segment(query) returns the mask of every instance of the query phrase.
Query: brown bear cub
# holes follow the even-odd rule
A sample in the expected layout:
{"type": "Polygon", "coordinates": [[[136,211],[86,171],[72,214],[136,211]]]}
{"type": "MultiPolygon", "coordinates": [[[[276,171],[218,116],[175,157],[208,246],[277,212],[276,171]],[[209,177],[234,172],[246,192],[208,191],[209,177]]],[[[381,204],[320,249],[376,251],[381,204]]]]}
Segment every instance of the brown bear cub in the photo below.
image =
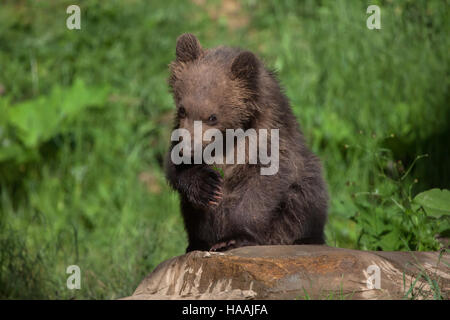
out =
{"type": "MultiPolygon", "coordinates": [[[[213,128],[225,133],[226,129],[254,129],[279,130],[278,172],[271,175],[262,175],[260,169],[266,165],[260,163],[228,164],[219,164],[215,167],[206,163],[194,164],[175,164],[171,159],[171,152],[176,143],[171,144],[166,165],[166,176],[171,186],[180,193],[181,208],[189,243],[186,251],[199,250],[222,251],[237,247],[258,245],[323,244],[328,198],[319,160],[306,146],[301,132],[286,97],[283,93],[273,72],[268,71],[253,53],[234,48],[220,47],[209,49],[202,48],[196,37],[190,34],[183,34],[176,41],[176,60],[171,63],[169,83],[177,109],[174,129],[183,128],[194,134],[193,121],[202,121],[203,130],[213,128]]],[[[202,141],[203,148],[208,144],[202,141]]]]}

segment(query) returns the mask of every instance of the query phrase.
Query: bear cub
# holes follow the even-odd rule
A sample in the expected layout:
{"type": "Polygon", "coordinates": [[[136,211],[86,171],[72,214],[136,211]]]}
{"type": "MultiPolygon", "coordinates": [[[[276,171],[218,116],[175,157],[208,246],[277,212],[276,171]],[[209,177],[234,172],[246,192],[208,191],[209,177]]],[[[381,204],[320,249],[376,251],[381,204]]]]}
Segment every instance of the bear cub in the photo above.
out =
{"type": "MultiPolygon", "coordinates": [[[[204,49],[193,34],[183,34],[176,41],[176,59],[170,65],[169,86],[173,95],[176,108],[174,129],[184,128],[194,135],[194,121],[201,121],[203,131],[213,128],[225,133],[226,129],[254,129],[279,130],[278,172],[271,175],[262,175],[260,169],[265,165],[249,163],[247,153],[244,164],[220,164],[216,167],[203,162],[199,164],[175,164],[171,159],[171,152],[176,143],[172,142],[165,165],[167,181],[180,195],[181,209],[189,242],[186,252],[197,250],[223,251],[237,247],[258,245],[324,244],[324,226],[326,221],[328,196],[319,159],[308,149],[287,98],[283,93],[274,73],[265,68],[262,62],[251,52],[222,46],[211,49],[204,49]]],[[[203,149],[209,142],[202,141],[203,149]]]]}

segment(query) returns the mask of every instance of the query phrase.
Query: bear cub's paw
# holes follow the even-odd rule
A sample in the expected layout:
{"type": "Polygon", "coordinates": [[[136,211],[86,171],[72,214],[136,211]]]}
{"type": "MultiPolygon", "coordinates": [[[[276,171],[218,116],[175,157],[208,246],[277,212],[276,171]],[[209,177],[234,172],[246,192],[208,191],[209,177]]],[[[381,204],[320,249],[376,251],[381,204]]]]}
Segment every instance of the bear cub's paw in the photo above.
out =
{"type": "Polygon", "coordinates": [[[196,174],[196,178],[193,182],[188,188],[187,196],[190,202],[199,207],[208,208],[213,208],[219,205],[223,195],[222,190],[222,186],[223,180],[219,173],[211,168],[207,167],[201,167],[196,174]]]}
{"type": "Polygon", "coordinates": [[[259,244],[257,242],[245,239],[240,239],[236,238],[238,239],[233,239],[225,241],[219,242],[212,246],[209,251],[215,252],[219,252],[247,246],[255,246],[259,244]]]}

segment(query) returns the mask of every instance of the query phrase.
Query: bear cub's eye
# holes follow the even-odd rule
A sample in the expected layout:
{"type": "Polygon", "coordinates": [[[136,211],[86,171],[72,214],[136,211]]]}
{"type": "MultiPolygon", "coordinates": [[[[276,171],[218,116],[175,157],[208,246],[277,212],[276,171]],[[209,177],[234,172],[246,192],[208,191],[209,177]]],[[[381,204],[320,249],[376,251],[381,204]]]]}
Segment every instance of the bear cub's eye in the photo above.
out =
{"type": "Polygon", "coordinates": [[[214,114],[212,115],[208,118],[208,122],[211,124],[215,124],[217,121],[217,116],[214,114]]]}
{"type": "Polygon", "coordinates": [[[186,111],[184,107],[182,106],[180,106],[178,110],[178,115],[180,118],[184,118],[186,115],[186,111]]]}

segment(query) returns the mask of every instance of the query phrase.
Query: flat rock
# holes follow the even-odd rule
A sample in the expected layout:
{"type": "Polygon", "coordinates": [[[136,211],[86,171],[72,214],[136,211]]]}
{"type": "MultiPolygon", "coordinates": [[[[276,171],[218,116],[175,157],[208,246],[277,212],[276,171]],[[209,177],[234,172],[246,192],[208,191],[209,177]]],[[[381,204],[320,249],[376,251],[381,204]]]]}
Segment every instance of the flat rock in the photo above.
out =
{"type": "Polygon", "coordinates": [[[383,252],[351,250],[317,245],[294,245],[290,246],[255,246],[238,248],[222,253],[196,251],[165,261],[146,277],[131,296],[123,299],[303,299],[402,299],[406,297],[420,299],[431,299],[440,295],[445,299],[449,299],[450,281],[450,262],[448,253],[440,252],[383,252]]]}

